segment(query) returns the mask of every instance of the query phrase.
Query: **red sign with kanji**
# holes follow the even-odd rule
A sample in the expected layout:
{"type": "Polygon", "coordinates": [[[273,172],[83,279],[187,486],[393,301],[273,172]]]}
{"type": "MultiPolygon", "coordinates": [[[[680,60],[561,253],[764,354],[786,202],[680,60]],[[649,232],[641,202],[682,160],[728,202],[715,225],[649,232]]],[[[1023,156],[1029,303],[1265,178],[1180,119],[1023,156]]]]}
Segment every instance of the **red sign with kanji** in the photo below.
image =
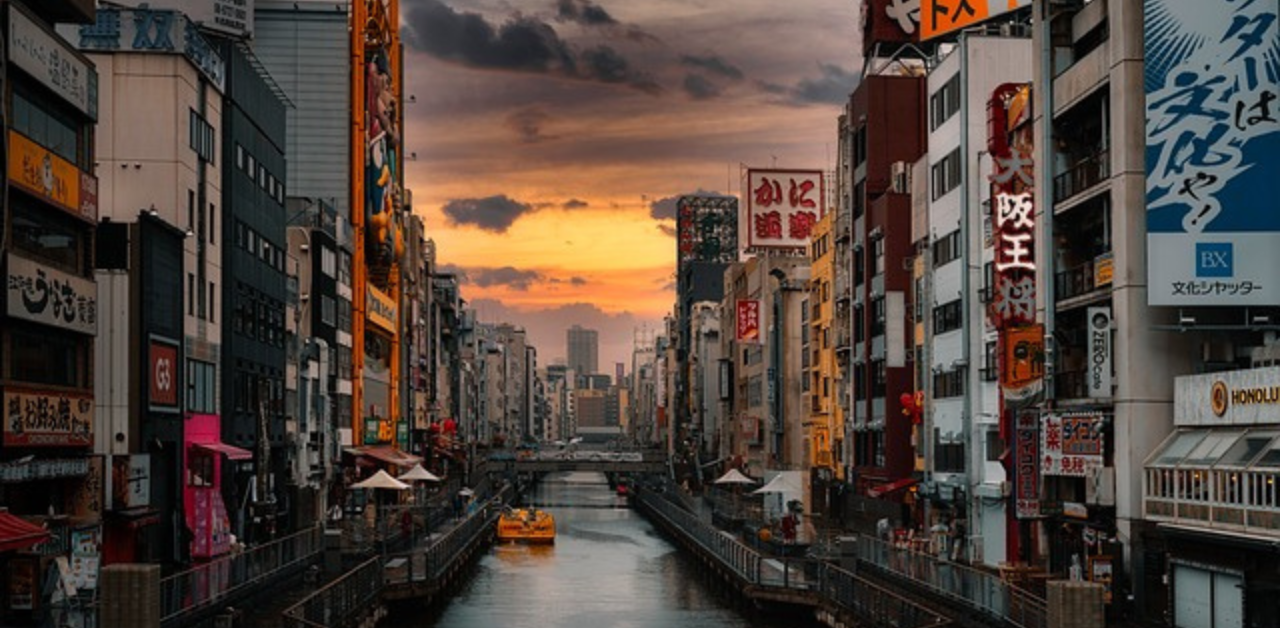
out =
{"type": "Polygon", "coordinates": [[[760,338],[760,300],[737,300],[737,340],[745,342],[758,342],[760,338]]]}
{"type": "Polygon", "coordinates": [[[807,247],[814,227],[825,213],[825,192],[823,172],[815,170],[752,170],[747,172],[747,186],[743,193],[747,199],[747,212],[748,247],[758,249],[787,249],[802,250],[807,247]]]}

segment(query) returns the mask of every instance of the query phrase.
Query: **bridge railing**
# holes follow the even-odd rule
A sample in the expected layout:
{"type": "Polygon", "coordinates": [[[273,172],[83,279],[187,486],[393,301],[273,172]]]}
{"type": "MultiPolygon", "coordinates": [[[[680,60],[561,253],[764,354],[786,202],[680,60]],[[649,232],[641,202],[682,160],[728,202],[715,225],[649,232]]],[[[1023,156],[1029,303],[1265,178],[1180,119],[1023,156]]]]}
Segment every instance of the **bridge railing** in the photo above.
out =
{"type": "Polygon", "coordinates": [[[383,558],[375,556],[322,587],[283,612],[284,628],[341,628],[369,610],[370,606],[379,595],[383,587],[383,558]]]}
{"type": "Polygon", "coordinates": [[[161,579],[162,623],[166,624],[217,605],[230,605],[241,594],[303,566],[322,550],[322,538],[320,528],[314,527],[249,549],[228,555],[161,579]]]}
{"type": "Polygon", "coordinates": [[[934,593],[1020,628],[1044,628],[1047,624],[1047,605],[1044,599],[1000,579],[998,575],[948,561],[944,561],[933,555],[896,547],[886,541],[863,535],[858,537],[858,559],[929,589],[934,593]]]}

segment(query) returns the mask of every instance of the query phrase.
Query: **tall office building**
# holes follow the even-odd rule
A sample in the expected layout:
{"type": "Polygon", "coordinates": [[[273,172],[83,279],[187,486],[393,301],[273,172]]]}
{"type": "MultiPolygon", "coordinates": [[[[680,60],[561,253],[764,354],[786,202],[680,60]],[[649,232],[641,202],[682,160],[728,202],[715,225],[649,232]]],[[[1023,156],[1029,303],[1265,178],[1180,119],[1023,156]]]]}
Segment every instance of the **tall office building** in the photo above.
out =
{"type": "Polygon", "coordinates": [[[598,334],[596,330],[586,329],[574,324],[567,332],[567,345],[568,367],[581,376],[593,374],[598,372],[598,334]]]}

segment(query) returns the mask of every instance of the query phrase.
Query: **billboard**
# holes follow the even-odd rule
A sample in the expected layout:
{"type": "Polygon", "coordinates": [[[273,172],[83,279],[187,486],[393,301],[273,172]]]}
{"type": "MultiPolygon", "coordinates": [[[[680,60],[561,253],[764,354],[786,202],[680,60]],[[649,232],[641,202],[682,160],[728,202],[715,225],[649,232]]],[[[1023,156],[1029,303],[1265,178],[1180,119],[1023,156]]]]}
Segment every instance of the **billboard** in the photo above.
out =
{"type": "Polygon", "coordinates": [[[1276,175],[1280,170],[1280,43],[1276,2],[1205,2],[1201,0],[1144,0],[1144,80],[1146,100],[1146,179],[1148,302],[1156,306],[1225,306],[1280,305],[1280,283],[1274,272],[1280,265],[1280,215],[1274,204],[1280,188],[1276,175]]]}
{"type": "MultiPolygon", "coordinates": [[[[1031,6],[1031,0],[918,0],[920,11],[921,39],[928,39],[958,31],[1021,8],[1031,6]]],[[[913,0],[900,0],[895,4],[912,4],[913,0]]]]}
{"type": "Polygon", "coordinates": [[[1042,416],[1041,446],[1042,474],[1048,476],[1087,477],[1092,470],[1103,467],[1104,462],[1103,417],[1096,413],[1074,414],[1054,414],[1042,416]]]}
{"type": "Polygon", "coordinates": [[[12,317],[19,318],[69,331],[92,335],[97,334],[97,284],[93,282],[9,253],[6,284],[7,314],[12,317]]]}
{"type": "Polygon", "coordinates": [[[736,339],[740,342],[750,342],[754,343],[760,341],[760,300],[737,300],[737,326],[736,339]]]}
{"type": "Polygon", "coordinates": [[[8,172],[10,181],[23,190],[64,210],[84,220],[97,223],[98,217],[98,183],[95,177],[78,169],[75,165],[18,132],[10,130],[9,135],[9,159],[8,172]]]}
{"type": "Polygon", "coordinates": [[[194,23],[203,28],[236,37],[251,38],[254,24],[254,0],[151,0],[147,3],[154,8],[169,8],[181,11],[194,23]]]}
{"type": "Polygon", "coordinates": [[[878,44],[904,44],[918,41],[920,17],[920,0],[862,0],[860,15],[860,29],[863,35],[863,53],[868,56],[878,44]]]}
{"type": "Polygon", "coordinates": [[[678,258],[681,263],[692,261],[704,261],[730,263],[738,260],[737,228],[738,224],[738,198],[719,196],[680,196],[677,202],[677,236],[678,258]]]}
{"type": "Polygon", "coordinates": [[[46,390],[21,390],[11,387],[5,389],[3,396],[4,405],[3,446],[8,447],[49,446],[54,447],[90,447],[93,443],[93,426],[94,400],[91,394],[46,390]]]}
{"type": "Polygon", "coordinates": [[[802,253],[806,251],[815,225],[825,214],[825,192],[823,174],[820,170],[749,169],[746,175],[748,250],[784,250],[802,253]]]}

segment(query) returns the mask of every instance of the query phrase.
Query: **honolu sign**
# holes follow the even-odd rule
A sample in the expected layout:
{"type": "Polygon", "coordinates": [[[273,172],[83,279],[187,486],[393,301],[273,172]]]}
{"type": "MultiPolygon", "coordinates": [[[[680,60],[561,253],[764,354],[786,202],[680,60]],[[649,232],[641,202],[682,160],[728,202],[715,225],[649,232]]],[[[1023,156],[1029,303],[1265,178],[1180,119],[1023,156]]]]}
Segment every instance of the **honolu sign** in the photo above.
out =
{"type": "Polygon", "coordinates": [[[1180,377],[1175,380],[1175,424],[1181,426],[1202,426],[1280,424],[1280,366],[1180,377]]]}

